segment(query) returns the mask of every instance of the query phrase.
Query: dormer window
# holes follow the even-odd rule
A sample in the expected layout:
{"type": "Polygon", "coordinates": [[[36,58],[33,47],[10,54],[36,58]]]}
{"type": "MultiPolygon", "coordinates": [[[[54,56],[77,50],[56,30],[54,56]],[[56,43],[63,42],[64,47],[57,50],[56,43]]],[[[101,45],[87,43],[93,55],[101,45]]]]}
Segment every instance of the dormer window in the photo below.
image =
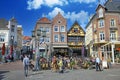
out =
{"type": "Polygon", "coordinates": [[[99,14],[99,18],[102,18],[103,16],[103,9],[101,7],[98,12],[99,14]]]}

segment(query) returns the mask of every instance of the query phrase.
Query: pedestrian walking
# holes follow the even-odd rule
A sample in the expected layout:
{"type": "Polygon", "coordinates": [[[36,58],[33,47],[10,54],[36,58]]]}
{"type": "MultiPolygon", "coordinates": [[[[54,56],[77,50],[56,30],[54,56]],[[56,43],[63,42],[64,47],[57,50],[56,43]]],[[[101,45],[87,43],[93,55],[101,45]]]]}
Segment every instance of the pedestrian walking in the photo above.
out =
{"type": "Polygon", "coordinates": [[[24,73],[27,78],[28,74],[28,70],[29,64],[29,59],[27,55],[26,54],[23,60],[24,72],[24,73]]]}
{"type": "Polygon", "coordinates": [[[101,61],[99,57],[96,57],[96,71],[101,71],[101,69],[100,65],[101,61]]]}
{"type": "Polygon", "coordinates": [[[37,54],[36,57],[35,63],[35,67],[33,71],[39,71],[40,69],[40,55],[37,54]]]}

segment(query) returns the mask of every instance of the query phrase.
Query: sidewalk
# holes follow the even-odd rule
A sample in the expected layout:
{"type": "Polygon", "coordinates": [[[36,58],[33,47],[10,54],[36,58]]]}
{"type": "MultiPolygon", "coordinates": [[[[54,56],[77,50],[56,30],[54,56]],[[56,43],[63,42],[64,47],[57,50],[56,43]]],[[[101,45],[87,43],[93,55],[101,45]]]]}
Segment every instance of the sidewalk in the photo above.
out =
{"type": "Polygon", "coordinates": [[[112,64],[112,68],[116,68],[117,70],[119,68],[120,70],[120,63],[116,63],[118,64],[112,64]]]}

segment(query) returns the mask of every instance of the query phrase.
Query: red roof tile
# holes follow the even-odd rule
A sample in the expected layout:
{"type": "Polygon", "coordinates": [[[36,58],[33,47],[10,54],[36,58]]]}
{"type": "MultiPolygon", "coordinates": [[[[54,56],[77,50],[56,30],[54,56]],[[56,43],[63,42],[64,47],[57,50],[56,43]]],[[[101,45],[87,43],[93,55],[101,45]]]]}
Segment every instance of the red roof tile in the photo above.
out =
{"type": "Polygon", "coordinates": [[[51,22],[48,18],[44,17],[40,19],[39,18],[38,22],[43,23],[51,23],[51,22]]]}

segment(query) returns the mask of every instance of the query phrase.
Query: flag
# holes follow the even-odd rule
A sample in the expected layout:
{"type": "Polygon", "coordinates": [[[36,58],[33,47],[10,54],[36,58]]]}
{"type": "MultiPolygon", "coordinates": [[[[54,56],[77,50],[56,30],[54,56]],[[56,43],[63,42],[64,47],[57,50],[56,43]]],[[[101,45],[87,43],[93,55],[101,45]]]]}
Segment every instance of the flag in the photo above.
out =
{"type": "Polygon", "coordinates": [[[5,43],[3,43],[2,50],[2,55],[6,54],[5,53],[5,43]]]}

